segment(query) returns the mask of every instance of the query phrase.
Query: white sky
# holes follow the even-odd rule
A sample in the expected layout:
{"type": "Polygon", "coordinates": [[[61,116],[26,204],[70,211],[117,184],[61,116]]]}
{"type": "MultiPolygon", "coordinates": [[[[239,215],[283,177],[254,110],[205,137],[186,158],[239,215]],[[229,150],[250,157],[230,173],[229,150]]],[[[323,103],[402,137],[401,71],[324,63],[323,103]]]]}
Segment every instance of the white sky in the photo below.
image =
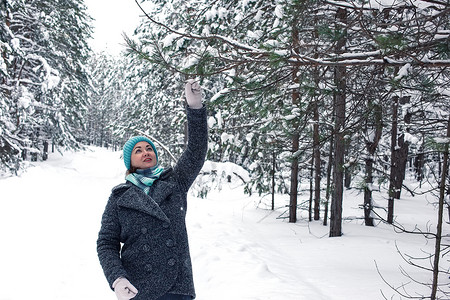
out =
{"type": "Polygon", "coordinates": [[[122,35],[123,32],[130,36],[139,23],[141,11],[134,0],[84,0],[85,3],[88,8],[88,13],[95,19],[93,23],[94,27],[93,39],[90,41],[90,45],[94,51],[101,51],[103,50],[111,54],[115,55],[124,49],[124,41],[122,35]]]}

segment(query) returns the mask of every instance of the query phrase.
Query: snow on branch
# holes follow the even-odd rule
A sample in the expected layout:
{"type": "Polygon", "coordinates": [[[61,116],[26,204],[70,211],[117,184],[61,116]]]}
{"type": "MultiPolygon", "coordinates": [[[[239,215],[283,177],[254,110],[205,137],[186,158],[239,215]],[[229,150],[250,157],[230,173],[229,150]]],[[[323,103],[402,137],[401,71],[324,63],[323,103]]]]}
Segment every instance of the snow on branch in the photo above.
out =
{"type": "Polygon", "coordinates": [[[201,40],[206,40],[217,39],[222,41],[238,49],[259,53],[264,53],[256,48],[241,43],[237,41],[223,36],[217,35],[211,35],[203,36],[186,33],[173,29],[166,25],[162,23],[157,21],[147,14],[145,10],[141,7],[137,0],[135,1],[141,10],[148,19],[152,22],[166,29],[172,33],[185,37],[190,38],[201,40]]]}
{"type": "MultiPolygon", "coordinates": [[[[358,52],[354,53],[350,52],[339,54],[326,54],[328,57],[320,58],[314,58],[307,55],[285,52],[276,53],[280,56],[283,56],[288,62],[300,66],[368,66],[373,65],[396,66],[401,67],[407,65],[410,67],[414,66],[418,66],[426,68],[431,68],[450,67],[450,60],[434,60],[427,58],[420,59],[407,54],[405,59],[392,59],[380,50],[373,51],[358,52]]],[[[183,30],[176,30],[152,18],[140,5],[137,0],[135,0],[140,9],[150,21],[165,29],[171,33],[170,40],[176,35],[187,38],[199,40],[219,40],[237,50],[244,50],[249,57],[243,59],[249,61],[255,57],[270,59],[272,52],[256,48],[225,36],[215,34],[207,35],[199,35],[186,32],[183,30]]],[[[358,9],[354,5],[341,2],[327,1],[331,5],[345,5],[354,9],[358,9]]],[[[432,41],[433,44],[448,37],[448,33],[441,38],[432,41]]],[[[428,44],[414,45],[414,50],[417,46],[424,47],[431,46],[428,44]]]]}

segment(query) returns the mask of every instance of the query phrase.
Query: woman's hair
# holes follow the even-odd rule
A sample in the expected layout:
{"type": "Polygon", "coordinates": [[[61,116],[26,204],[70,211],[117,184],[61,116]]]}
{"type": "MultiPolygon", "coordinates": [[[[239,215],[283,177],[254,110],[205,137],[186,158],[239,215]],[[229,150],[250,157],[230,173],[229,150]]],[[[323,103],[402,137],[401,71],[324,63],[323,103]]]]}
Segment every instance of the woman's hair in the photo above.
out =
{"type": "Polygon", "coordinates": [[[131,173],[136,173],[137,168],[132,166],[130,166],[130,168],[126,171],[126,175],[133,174],[131,173]]]}

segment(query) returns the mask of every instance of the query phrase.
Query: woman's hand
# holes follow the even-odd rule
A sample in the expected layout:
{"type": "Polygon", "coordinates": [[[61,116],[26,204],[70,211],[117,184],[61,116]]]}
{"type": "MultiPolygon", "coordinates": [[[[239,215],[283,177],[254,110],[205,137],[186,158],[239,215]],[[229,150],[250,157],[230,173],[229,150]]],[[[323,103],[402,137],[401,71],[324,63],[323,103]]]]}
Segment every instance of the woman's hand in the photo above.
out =
{"type": "Polygon", "coordinates": [[[193,79],[190,79],[186,81],[185,90],[185,94],[186,100],[190,108],[194,109],[198,109],[203,107],[202,102],[202,91],[200,86],[198,82],[193,79]]]}
{"type": "Polygon", "coordinates": [[[113,284],[113,288],[118,300],[128,300],[134,298],[138,292],[138,291],[126,278],[120,277],[119,278],[115,280],[113,284]]]}

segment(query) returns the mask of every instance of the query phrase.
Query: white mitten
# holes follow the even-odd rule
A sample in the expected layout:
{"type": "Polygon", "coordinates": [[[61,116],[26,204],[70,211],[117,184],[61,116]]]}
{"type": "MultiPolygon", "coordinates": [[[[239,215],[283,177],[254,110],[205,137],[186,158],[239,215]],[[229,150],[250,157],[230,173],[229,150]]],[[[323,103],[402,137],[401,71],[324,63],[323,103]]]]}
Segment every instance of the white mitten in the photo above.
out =
{"type": "Polygon", "coordinates": [[[186,81],[185,90],[185,94],[186,100],[190,108],[194,109],[198,109],[203,107],[202,102],[202,91],[200,86],[198,82],[193,79],[190,79],[186,81]]]}
{"type": "Polygon", "coordinates": [[[114,290],[118,300],[128,300],[134,298],[138,292],[138,291],[126,278],[120,277],[119,278],[115,280],[112,286],[114,290]]]}

